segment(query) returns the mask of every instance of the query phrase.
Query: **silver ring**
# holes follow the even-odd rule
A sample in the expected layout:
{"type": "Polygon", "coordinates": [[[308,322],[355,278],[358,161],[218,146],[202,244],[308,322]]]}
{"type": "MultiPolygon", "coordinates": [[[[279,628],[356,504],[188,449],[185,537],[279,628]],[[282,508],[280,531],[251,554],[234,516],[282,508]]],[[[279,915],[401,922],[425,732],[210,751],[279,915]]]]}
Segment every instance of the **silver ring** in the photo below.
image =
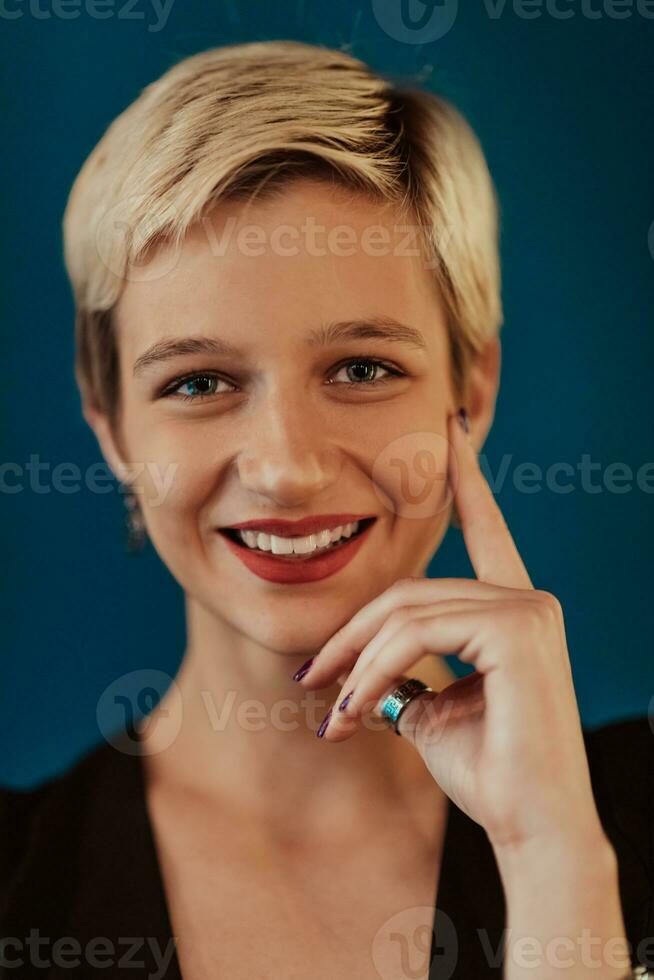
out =
{"type": "Polygon", "coordinates": [[[407,705],[418,696],[426,692],[433,692],[433,689],[417,678],[409,678],[387,695],[381,706],[381,716],[395,731],[397,735],[401,734],[398,728],[399,719],[407,705]]]}

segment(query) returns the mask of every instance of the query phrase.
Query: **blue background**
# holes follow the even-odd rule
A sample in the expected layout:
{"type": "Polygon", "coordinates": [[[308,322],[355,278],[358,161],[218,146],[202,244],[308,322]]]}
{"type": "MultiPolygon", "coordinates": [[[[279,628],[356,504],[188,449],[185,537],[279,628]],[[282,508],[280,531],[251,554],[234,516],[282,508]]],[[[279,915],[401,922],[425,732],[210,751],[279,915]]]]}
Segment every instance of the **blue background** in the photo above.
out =
{"type": "MultiPolygon", "coordinates": [[[[503,372],[495,424],[483,452],[491,475],[508,453],[508,473],[497,497],[536,586],[556,593],[563,605],[580,713],[587,727],[648,713],[653,691],[651,568],[654,496],[636,485],[636,470],[652,460],[654,265],[654,220],[652,93],[654,89],[654,23],[633,10],[621,20],[606,13],[592,20],[571,0],[572,18],[563,20],[546,13],[527,20],[507,1],[501,16],[490,16],[484,3],[466,0],[449,32],[430,44],[403,43],[383,30],[369,2],[211,2],[176,0],[162,30],[148,0],[139,0],[127,16],[118,0],[105,20],[92,17],[83,2],[56,17],[52,0],[6,1],[0,21],[0,62],[7,99],[2,119],[2,276],[4,459],[22,467],[24,490],[2,493],[4,539],[0,716],[0,782],[26,786],[62,770],[101,738],[95,712],[101,693],[118,676],[146,667],[175,674],[184,645],[182,592],[151,549],[136,558],[123,551],[123,504],[114,481],[106,494],[46,490],[55,465],[75,463],[82,474],[102,456],[82,417],[73,375],[73,304],[63,266],[60,225],[68,191],[80,166],[111,120],[150,82],[183,57],[218,44],[292,37],[348,50],[399,82],[419,84],[450,97],[465,113],[481,138],[501,199],[504,289],[503,372]],[[586,492],[577,473],[571,493],[522,492],[514,481],[519,463],[579,465],[584,453],[601,466],[592,476],[600,489],[609,463],[625,462],[635,474],[628,492],[586,492]],[[30,486],[29,459],[45,464],[42,493],[30,486]]],[[[472,575],[460,533],[452,528],[429,571],[435,575],[472,575]]],[[[449,664],[461,676],[469,670],[452,656],[449,664]]]]}

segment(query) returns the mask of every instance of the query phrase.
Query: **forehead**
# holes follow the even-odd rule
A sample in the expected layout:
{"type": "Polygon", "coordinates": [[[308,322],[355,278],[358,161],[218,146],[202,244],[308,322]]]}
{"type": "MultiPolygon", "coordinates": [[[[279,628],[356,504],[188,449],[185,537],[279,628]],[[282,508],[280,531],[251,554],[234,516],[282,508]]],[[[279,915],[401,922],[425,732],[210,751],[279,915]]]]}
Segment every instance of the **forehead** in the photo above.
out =
{"type": "Polygon", "coordinates": [[[383,314],[423,328],[427,340],[437,339],[438,327],[444,323],[443,309],[432,271],[427,266],[418,222],[389,203],[380,203],[320,181],[298,180],[266,200],[221,202],[190,228],[179,248],[166,243],[158,244],[144,261],[130,268],[117,308],[121,348],[129,355],[137,355],[147,346],[159,340],[191,333],[216,333],[243,346],[301,342],[303,333],[325,322],[383,314]]]}

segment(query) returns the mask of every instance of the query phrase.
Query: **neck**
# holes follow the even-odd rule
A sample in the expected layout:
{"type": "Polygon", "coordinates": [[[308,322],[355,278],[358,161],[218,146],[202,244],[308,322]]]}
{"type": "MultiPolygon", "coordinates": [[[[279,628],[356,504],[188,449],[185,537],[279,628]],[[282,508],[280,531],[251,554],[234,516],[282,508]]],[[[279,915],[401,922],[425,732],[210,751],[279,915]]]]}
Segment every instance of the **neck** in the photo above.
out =
{"type": "MultiPolygon", "coordinates": [[[[140,725],[145,766],[151,783],[189,792],[288,828],[289,815],[304,827],[327,828],[337,814],[341,821],[368,815],[371,799],[396,815],[399,809],[415,812],[417,791],[434,801],[442,794],[414,747],[394,734],[378,717],[365,716],[358,731],[346,741],[331,744],[316,737],[316,728],[341,691],[340,685],[308,692],[290,679],[294,671],[313,651],[303,651],[300,657],[265,649],[195,606],[189,625],[189,641],[178,675],[155,710],[140,725]]],[[[439,691],[456,679],[442,658],[434,656],[420,660],[409,672],[439,691]]]]}

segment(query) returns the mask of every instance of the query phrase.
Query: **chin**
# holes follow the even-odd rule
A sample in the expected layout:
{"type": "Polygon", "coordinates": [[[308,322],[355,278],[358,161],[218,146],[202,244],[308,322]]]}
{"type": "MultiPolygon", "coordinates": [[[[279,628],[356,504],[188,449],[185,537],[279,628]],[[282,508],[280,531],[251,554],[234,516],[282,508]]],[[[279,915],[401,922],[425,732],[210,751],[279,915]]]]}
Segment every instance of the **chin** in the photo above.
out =
{"type": "Polygon", "coordinates": [[[322,647],[349,617],[347,614],[332,618],[321,614],[319,623],[315,614],[310,608],[293,613],[293,622],[289,622],[289,615],[282,616],[273,614],[267,615],[258,614],[254,623],[250,617],[235,617],[232,610],[229,621],[238,629],[241,634],[250,638],[252,642],[279,655],[291,658],[304,657],[305,659],[314,654],[322,647]]]}

